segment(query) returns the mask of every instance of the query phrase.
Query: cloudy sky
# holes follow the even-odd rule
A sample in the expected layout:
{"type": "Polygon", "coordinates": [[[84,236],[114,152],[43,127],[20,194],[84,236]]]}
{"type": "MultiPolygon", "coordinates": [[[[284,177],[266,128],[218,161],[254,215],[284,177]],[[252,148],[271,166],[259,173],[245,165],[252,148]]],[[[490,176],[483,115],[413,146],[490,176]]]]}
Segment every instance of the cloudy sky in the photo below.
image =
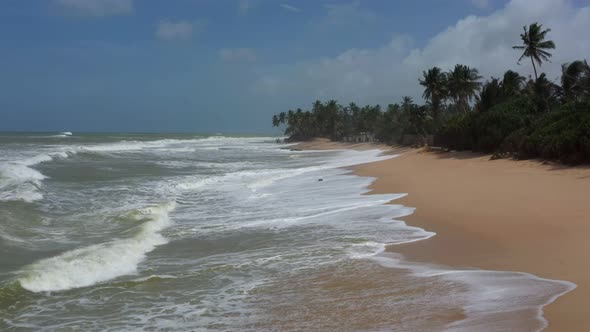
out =
{"type": "Polygon", "coordinates": [[[170,0],[5,0],[0,2],[0,130],[57,131],[157,131],[271,133],[270,116],[274,113],[298,107],[307,108],[314,99],[338,99],[341,103],[382,104],[394,103],[407,94],[420,101],[421,90],[417,82],[422,70],[436,65],[448,70],[457,62],[477,67],[485,77],[499,76],[509,67],[527,76],[533,73],[529,63],[516,64],[519,54],[510,47],[517,44],[523,26],[536,21],[553,30],[548,36],[558,44],[552,62],[541,67],[552,80],[558,80],[561,63],[590,57],[590,0],[425,0],[403,1],[377,0],[170,0]]]}

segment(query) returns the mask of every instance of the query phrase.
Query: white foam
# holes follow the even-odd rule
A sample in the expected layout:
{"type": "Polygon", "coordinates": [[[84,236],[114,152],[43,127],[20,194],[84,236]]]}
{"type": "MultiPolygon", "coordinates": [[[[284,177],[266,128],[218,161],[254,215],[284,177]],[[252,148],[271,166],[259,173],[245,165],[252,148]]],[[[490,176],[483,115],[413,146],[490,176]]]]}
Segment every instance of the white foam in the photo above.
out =
{"type": "MultiPolygon", "coordinates": [[[[44,198],[41,192],[42,186],[42,181],[48,177],[31,167],[39,164],[49,162],[57,158],[67,158],[80,152],[91,153],[113,153],[118,152],[141,151],[146,149],[163,148],[171,145],[180,144],[196,144],[203,139],[189,139],[185,140],[167,139],[162,140],[148,141],[124,141],[113,143],[90,145],[72,145],[55,147],[50,150],[40,154],[22,159],[4,161],[0,162],[0,201],[12,201],[21,200],[27,202],[32,202],[44,198]]],[[[68,137],[72,135],[71,132],[63,132],[59,136],[68,137]]]]}
{"type": "Polygon", "coordinates": [[[353,259],[363,259],[367,258],[372,257],[385,251],[386,244],[373,241],[366,241],[366,242],[354,244],[352,246],[350,250],[349,248],[350,254],[349,252],[349,257],[353,259]]]}
{"type": "Polygon", "coordinates": [[[39,191],[42,185],[41,181],[47,177],[35,169],[29,167],[25,164],[13,163],[6,163],[4,164],[0,164],[0,201],[8,201],[21,200],[27,202],[32,202],[43,198],[43,195],[39,191]]]}
{"type": "MultiPolygon", "coordinates": [[[[357,258],[369,258],[386,267],[405,269],[410,270],[414,276],[427,278],[438,277],[453,281],[458,281],[470,288],[466,294],[456,294],[464,297],[465,304],[463,308],[466,317],[445,327],[444,331],[472,331],[476,330],[495,331],[505,331],[507,326],[516,326],[513,324],[523,324],[523,315],[532,310],[536,315],[531,319],[536,321],[537,327],[535,331],[540,331],[548,327],[548,322],[543,316],[543,308],[559,297],[575,289],[578,285],[567,281],[541,278],[530,273],[503,271],[450,269],[446,267],[422,263],[413,263],[405,260],[401,255],[377,249],[373,255],[360,256],[357,258]]],[[[373,243],[373,247],[379,247],[373,243]]]]}
{"type": "Polygon", "coordinates": [[[49,136],[49,137],[53,137],[64,138],[71,137],[73,135],[72,132],[65,131],[67,132],[62,132],[58,134],[49,136]]]}
{"type": "MultiPolygon", "coordinates": [[[[321,165],[296,168],[266,169],[247,170],[228,173],[220,176],[199,177],[188,177],[183,180],[168,185],[182,190],[200,190],[209,188],[213,185],[218,189],[222,185],[239,185],[248,188],[254,192],[262,188],[270,186],[279,181],[309,173],[351,166],[364,163],[386,160],[397,157],[399,155],[381,155],[382,150],[374,150],[360,151],[342,150],[339,155],[331,159],[326,163],[321,165]]],[[[243,167],[243,164],[238,165],[243,167]]]]}
{"type": "Polygon", "coordinates": [[[138,234],[131,238],[118,240],[103,244],[99,244],[66,252],[58,256],[39,261],[29,266],[18,280],[23,288],[33,292],[54,291],[60,291],[92,285],[118,277],[136,272],[139,263],[144,260],[146,254],[158,246],[168,241],[159,233],[171,224],[168,213],[175,208],[175,203],[169,203],[159,206],[150,207],[138,210],[137,217],[149,219],[142,225],[138,234]]]}

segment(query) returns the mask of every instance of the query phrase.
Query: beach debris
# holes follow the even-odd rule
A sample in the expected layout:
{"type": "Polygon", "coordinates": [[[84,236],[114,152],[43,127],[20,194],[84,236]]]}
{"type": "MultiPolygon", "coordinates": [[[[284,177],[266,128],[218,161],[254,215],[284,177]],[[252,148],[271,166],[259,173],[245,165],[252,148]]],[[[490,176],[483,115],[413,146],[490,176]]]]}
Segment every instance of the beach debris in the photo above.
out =
{"type": "Polygon", "coordinates": [[[323,180],[324,179],[320,178],[319,177],[318,182],[322,182],[323,180]]]}

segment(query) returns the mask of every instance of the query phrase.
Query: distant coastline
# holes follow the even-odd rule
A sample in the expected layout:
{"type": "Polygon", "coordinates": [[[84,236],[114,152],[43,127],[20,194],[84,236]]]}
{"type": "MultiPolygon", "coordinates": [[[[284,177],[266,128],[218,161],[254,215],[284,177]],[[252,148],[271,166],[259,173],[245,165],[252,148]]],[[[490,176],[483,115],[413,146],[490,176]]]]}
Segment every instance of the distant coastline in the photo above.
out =
{"type": "Polygon", "coordinates": [[[273,126],[282,128],[289,141],[306,141],[316,138],[326,138],[336,141],[370,142],[374,141],[390,144],[405,144],[417,146],[434,145],[447,150],[474,151],[494,154],[494,158],[509,158],[521,159],[540,158],[572,165],[590,163],[590,67],[586,60],[577,60],[561,65],[562,71],[560,82],[553,82],[543,73],[538,74],[536,68],[549,61],[555,43],[547,38],[551,30],[538,23],[534,23],[525,28],[521,36],[522,44],[512,47],[522,52],[519,61],[532,61],[535,77],[525,77],[512,70],[505,71],[500,78],[492,77],[484,82],[477,69],[461,64],[447,71],[435,66],[426,70],[418,82],[424,89],[423,96],[425,104],[419,105],[409,96],[403,97],[401,102],[387,105],[367,105],[362,107],[354,103],[343,106],[335,100],[313,102],[311,110],[296,109],[274,115],[272,119],[273,126]]]}

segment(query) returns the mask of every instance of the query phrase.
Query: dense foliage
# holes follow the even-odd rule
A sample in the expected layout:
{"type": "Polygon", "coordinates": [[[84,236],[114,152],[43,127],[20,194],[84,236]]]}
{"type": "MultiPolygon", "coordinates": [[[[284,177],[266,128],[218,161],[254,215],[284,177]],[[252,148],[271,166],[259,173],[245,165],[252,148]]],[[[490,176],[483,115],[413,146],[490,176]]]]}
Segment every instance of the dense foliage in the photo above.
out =
{"type": "Polygon", "coordinates": [[[310,111],[292,110],[273,116],[273,126],[285,125],[285,134],[289,136],[289,140],[297,141],[320,137],[343,141],[354,135],[371,134],[377,140],[388,143],[402,143],[404,135],[416,135],[420,137],[434,135],[434,143],[444,148],[458,150],[470,150],[524,158],[538,157],[558,160],[569,164],[590,163],[590,67],[587,62],[578,60],[562,66],[562,77],[559,83],[551,82],[544,72],[537,76],[537,67],[552,56],[548,51],[555,48],[553,41],[545,39],[550,29],[543,30],[541,25],[535,23],[525,28],[521,37],[523,44],[513,48],[523,50],[520,60],[529,57],[534,69],[534,78],[526,78],[509,69],[499,78],[492,78],[483,83],[477,69],[459,64],[447,72],[437,67],[430,68],[422,73],[419,83],[424,89],[423,97],[427,104],[421,106],[415,103],[411,97],[403,97],[400,103],[390,104],[384,109],[378,105],[361,107],[353,103],[344,106],[333,100],[326,102],[315,101],[310,111]]]}

